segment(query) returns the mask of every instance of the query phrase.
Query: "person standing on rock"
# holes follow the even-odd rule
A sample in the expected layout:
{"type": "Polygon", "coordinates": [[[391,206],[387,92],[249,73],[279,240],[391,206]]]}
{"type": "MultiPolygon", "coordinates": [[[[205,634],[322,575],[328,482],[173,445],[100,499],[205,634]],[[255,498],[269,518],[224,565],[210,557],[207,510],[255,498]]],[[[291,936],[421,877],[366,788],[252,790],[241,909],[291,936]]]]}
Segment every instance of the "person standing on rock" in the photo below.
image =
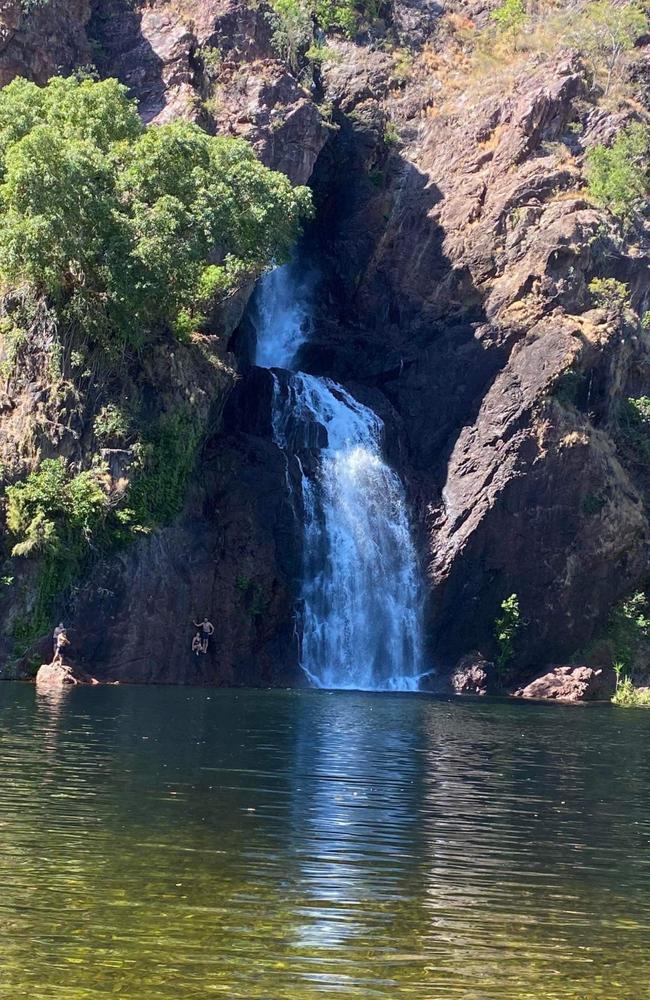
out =
{"type": "Polygon", "coordinates": [[[54,628],[53,635],[53,655],[55,659],[58,651],[59,651],[58,641],[60,634],[65,634],[66,630],[62,621],[54,628]]]}
{"type": "Polygon", "coordinates": [[[214,633],[214,626],[205,616],[202,622],[193,622],[194,625],[201,630],[203,642],[202,652],[207,654],[209,639],[214,633]]]}
{"type": "Polygon", "coordinates": [[[61,628],[57,635],[56,634],[54,653],[53,664],[61,664],[63,660],[63,651],[65,646],[69,645],[69,640],[65,628],[61,628]]]}

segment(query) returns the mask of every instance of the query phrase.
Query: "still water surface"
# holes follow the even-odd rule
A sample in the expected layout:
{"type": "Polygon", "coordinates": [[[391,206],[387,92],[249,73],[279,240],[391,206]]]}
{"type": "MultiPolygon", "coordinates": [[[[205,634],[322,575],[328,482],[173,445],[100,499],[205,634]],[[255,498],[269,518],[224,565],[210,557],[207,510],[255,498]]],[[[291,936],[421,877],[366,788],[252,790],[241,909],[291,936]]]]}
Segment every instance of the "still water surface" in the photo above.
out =
{"type": "Polygon", "coordinates": [[[113,996],[128,1000],[201,1000],[220,996],[250,1000],[323,1000],[327,997],[435,1000],[639,1000],[650,994],[650,713],[495,703],[453,703],[414,696],[125,688],[79,689],[58,700],[38,698],[30,686],[0,685],[0,997],[4,1000],[77,1000],[113,996]]]}

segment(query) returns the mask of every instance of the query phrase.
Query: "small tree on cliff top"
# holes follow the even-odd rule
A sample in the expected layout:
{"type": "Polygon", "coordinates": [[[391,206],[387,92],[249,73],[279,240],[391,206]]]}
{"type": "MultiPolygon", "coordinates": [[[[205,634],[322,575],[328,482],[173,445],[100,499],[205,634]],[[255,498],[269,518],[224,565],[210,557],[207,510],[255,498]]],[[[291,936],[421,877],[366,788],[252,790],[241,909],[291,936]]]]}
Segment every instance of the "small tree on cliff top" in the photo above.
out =
{"type": "Polygon", "coordinates": [[[491,17],[501,32],[508,33],[516,33],[522,28],[526,21],[527,17],[526,8],[523,0],[504,0],[504,2],[491,13],[491,17]]]}

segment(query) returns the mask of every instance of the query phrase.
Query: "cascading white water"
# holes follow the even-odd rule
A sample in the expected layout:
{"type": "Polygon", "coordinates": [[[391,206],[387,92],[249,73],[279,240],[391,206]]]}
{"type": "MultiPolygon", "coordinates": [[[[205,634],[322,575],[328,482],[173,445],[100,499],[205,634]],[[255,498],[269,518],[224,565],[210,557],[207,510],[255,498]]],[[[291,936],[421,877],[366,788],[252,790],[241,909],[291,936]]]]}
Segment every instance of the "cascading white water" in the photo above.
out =
{"type": "MultiPolygon", "coordinates": [[[[304,518],[302,601],[303,605],[301,665],[311,682],[317,687],[374,690],[417,690],[422,670],[421,585],[402,483],[382,457],[383,424],[379,417],[332,380],[295,372],[288,379],[285,391],[276,379],[273,424],[277,443],[288,452],[315,440],[308,428],[318,425],[323,430],[317,471],[302,474],[302,503],[304,518]]],[[[309,315],[306,286],[293,281],[291,267],[281,267],[263,278],[257,294],[257,365],[292,370],[298,350],[308,337],[309,315]]]]}
{"type": "Polygon", "coordinates": [[[260,367],[293,370],[298,350],[308,337],[309,321],[308,298],[311,284],[308,278],[299,281],[287,264],[265,274],[260,282],[255,299],[255,314],[254,319],[257,335],[255,363],[260,367]]]}

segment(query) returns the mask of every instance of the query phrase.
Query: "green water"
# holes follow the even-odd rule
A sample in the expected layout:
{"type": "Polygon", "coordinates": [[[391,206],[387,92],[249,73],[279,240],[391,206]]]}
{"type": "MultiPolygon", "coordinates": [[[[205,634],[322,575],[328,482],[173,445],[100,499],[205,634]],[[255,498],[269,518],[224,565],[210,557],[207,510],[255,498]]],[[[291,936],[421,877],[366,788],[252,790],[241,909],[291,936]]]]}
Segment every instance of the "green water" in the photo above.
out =
{"type": "Polygon", "coordinates": [[[639,1000],[650,995],[650,713],[603,708],[552,708],[514,703],[453,703],[409,696],[126,688],[80,689],[59,700],[41,699],[27,685],[0,685],[0,997],[65,1000],[115,996],[127,1000],[203,1000],[213,997],[277,1000],[411,997],[420,1000],[639,1000]]]}

